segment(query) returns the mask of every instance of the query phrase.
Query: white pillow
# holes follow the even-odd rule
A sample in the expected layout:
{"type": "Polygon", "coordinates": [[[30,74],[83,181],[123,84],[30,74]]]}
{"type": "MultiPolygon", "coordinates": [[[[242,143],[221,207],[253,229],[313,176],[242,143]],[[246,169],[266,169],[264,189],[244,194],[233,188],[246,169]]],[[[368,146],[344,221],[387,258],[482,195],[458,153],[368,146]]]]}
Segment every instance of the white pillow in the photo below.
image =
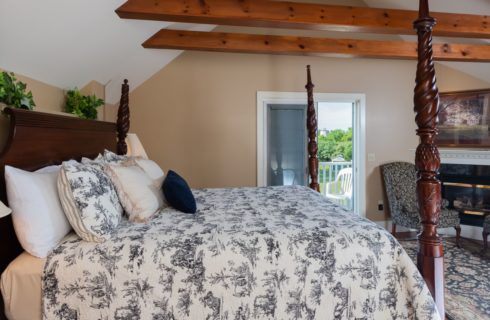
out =
{"type": "Polygon", "coordinates": [[[164,172],[157,163],[151,160],[142,158],[140,157],[135,157],[137,158],[133,158],[135,164],[141,168],[153,181],[155,186],[161,189],[165,176],[164,172]]]}
{"type": "Polygon", "coordinates": [[[71,229],[71,227],[64,213],[58,197],[57,180],[59,169],[54,171],[41,173],[24,171],[10,166],[5,166],[5,175],[8,199],[9,205],[12,210],[12,218],[17,237],[24,250],[34,256],[41,258],[45,258],[58,244],[71,229]]]}
{"type": "Polygon", "coordinates": [[[104,242],[118,225],[121,219],[122,213],[122,208],[119,202],[117,194],[109,178],[98,165],[91,165],[63,163],[58,180],[58,189],[60,200],[66,216],[76,233],[84,240],[92,242],[104,242]]]}
{"type": "Polygon", "coordinates": [[[129,220],[133,222],[146,222],[163,207],[164,203],[163,197],[163,193],[159,187],[155,186],[153,181],[140,167],[133,165],[119,165],[114,164],[106,166],[106,171],[116,188],[121,203],[129,217],[129,220]]]}
{"type": "MultiPolygon", "coordinates": [[[[60,169],[61,169],[61,165],[49,165],[51,166],[46,166],[42,168],[35,171],[35,173],[48,173],[55,172],[59,173],[60,169]]],[[[73,160],[66,161],[66,163],[69,163],[74,164],[78,163],[77,161],[72,159],[73,160]]]]}
{"type": "Polygon", "coordinates": [[[59,172],[59,171],[61,167],[60,165],[52,165],[41,168],[35,171],[35,173],[46,173],[59,172]]]}

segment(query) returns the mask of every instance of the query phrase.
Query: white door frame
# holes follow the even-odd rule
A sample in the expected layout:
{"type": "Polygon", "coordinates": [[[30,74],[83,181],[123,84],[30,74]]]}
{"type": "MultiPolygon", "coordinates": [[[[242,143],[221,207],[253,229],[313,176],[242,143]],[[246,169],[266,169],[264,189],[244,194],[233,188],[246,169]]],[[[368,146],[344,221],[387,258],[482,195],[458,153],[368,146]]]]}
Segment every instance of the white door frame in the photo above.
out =
{"type": "MultiPolygon", "coordinates": [[[[354,133],[353,140],[354,168],[358,168],[354,173],[354,191],[355,195],[354,208],[354,212],[361,216],[365,216],[365,188],[366,182],[365,169],[366,165],[365,154],[365,134],[366,128],[365,119],[366,99],[365,94],[351,93],[314,93],[315,108],[318,110],[318,102],[349,102],[354,103],[354,112],[353,123],[354,133]]],[[[271,92],[257,91],[257,186],[266,186],[267,172],[266,164],[267,150],[267,104],[306,104],[307,100],[307,92],[271,92]]]]}

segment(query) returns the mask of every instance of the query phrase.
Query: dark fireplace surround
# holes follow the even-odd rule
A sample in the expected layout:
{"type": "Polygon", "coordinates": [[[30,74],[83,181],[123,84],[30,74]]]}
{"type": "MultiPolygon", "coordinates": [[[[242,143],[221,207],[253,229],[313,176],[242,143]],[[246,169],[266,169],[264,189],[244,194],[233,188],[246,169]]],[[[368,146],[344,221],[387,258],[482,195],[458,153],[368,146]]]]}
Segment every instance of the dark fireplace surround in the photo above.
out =
{"type": "Polygon", "coordinates": [[[481,227],[483,224],[484,216],[490,213],[490,165],[478,164],[455,164],[443,163],[441,165],[439,178],[442,183],[442,195],[445,200],[443,204],[460,212],[461,224],[481,227]]]}

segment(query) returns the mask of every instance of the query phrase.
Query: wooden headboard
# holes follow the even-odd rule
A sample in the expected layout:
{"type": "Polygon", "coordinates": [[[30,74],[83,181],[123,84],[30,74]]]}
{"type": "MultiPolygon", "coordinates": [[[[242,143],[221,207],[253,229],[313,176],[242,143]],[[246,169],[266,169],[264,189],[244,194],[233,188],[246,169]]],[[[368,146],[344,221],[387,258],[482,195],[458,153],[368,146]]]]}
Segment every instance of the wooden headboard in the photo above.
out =
{"type": "MultiPolygon", "coordinates": [[[[125,80],[122,92],[120,111],[118,115],[118,124],[114,123],[81,119],[68,116],[7,108],[4,111],[9,118],[10,122],[9,134],[6,145],[0,156],[0,200],[7,204],[6,189],[4,175],[5,165],[13,166],[24,170],[33,171],[48,165],[60,164],[64,161],[72,159],[79,160],[83,157],[94,158],[105,149],[120,153],[125,153],[126,147],[125,138],[129,128],[129,117],[128,96],[129,88],[125,80]]],[[[0,273],[6,268],[11,261],[23,251],[18,241],[13,228],[11,216],[0,219],[0,273]]]]}

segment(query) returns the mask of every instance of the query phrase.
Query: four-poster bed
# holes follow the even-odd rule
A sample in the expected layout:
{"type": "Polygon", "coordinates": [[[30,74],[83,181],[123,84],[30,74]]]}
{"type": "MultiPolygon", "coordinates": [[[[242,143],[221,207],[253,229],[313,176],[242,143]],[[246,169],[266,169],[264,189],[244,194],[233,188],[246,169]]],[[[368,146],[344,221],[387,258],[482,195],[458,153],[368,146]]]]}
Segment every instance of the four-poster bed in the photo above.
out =
{"type": "MultiPolygon", "coordinates": [[[[396,312],[401,319],[437,319],[436,307],[430,293],[409,257],[386,230],[331,203],[318,193],[303,187],[268,187],[262,188],[213,189],[194,190],[199,209],[196,217],[167,208],[146,224],[122,223],[105,243],[90,243],[70,233],[44,260],[26,257],[18,243],[10,218],[0,219],[1,239],[5,245],[0,247],[2,270],[10,263],[2,277],[2,291],[7,317],[33,310],[28,319],[61,319],[126,318],[130,316],[143,319],[161,316],[169,318],[206,318],[215,319],[219,316],[248,317],[253,313],[259,318],[298,318],[319,319],[327,315],[342,318],[350,314],[360,317],[370,314],[376,319],[385,318],[396,312]],[[26,262],[30,265],[28,286],[20,285],[26,262]],[[402,278],[395,275],[402,270],[407,273],[402,278]],[[41,298],[31,293],[40,291],[41,298]]],[[[128,86],[126,80],[122,87],[121,105],[117,124],[7,108],[6,112],[10,119],[10,134],[6,148],[0,157],[1,170],[7,165],[30,171],[71,159],[92,158],[105,149],[124,151],[124,138],[129,127],[128,86]],[[38,143],[32,144],[33,135],[38,143]]],[[[6,203],[5,182],[1,179],[2,201],[6,203]]]]}
{"type": "Polygon", "coordinates": [[[440,166],[439,152],[435,142],[437,130],[439,107],[439,94],[436,81],[432,47],[432,32],[436,22],[429,14],[429,7],[428,0],[420,0],[419,17],[414,23],[418,37],[418,60],[416,76],[416,86],[414,92],[414,110],[416,114],[417,134],[420,138],[420,143],[417,147],[415,161],[417,169],[417,195],[422,231],[418,236],[419,246],[417,260],[417,265],[429,288],[437,304],[440,314],[444,316],[444,280],[443,247],[441,239],[437,232],[442,200],[441,189],[441,184],[437,177],[440,166]]]}
{"type": "MultiPolygon", "coordinates": [[[[418,64],[414,102],[420,142],[416,154],[416,163],[418,171],[417,194],[419,201],[421,221],[423,228],[419,238],[418,268],[435,300],[439,314],[444,315],[444,295],[443,250],[441,240],[437,233],[436,227],[439,216],[441,197],[440,183],[436,177],[440,162],[437,148],[433,142],[437,133],[438,97],[432,53],[432,29],[436,21],[429,16],[428,0],[420,0],[419,17],[414,24],[418,34],[418,64]]],[[[26,170],[32,171],[50,164],[58,164],[62,161],[74,158],[78,160],[82,157],[94,157],[105,149],[116,151],[120,154],[125,154],[127,150],[125,139],[129,129],[129,87],[126,79],[123,85],[117,123],[97,122],[7,108],[6,113],[10,118],[11,123],[9,137],[6,148],[0,156],[0,173],[3,173],[5,165],[11,165],[26,170]]],[[[318,164],[316,139],[317,127],[313,96],[313,84],[311,80],[311,71],[309,67],[307,71],[308,109],[307,119],[310,187],[318,192],[318,164]]],[[[3,244],[0,249],[0,266],[2,270],[22,252],[13,229],[11,219],[8,217],[0,220],[0,237],[3,244]]],[[[5,186],[3,179],[0,185],[0,197],[3,202],[7,202],[5,186]]],[[[380,234],[378,229],[371,225],[367,226],[353,218],[373,233],[380,234]]],[[[306,193],[298,192],[309,197],[306,193]]],[[[328,259],[326,255],[323,260],[328,259]]]]}

